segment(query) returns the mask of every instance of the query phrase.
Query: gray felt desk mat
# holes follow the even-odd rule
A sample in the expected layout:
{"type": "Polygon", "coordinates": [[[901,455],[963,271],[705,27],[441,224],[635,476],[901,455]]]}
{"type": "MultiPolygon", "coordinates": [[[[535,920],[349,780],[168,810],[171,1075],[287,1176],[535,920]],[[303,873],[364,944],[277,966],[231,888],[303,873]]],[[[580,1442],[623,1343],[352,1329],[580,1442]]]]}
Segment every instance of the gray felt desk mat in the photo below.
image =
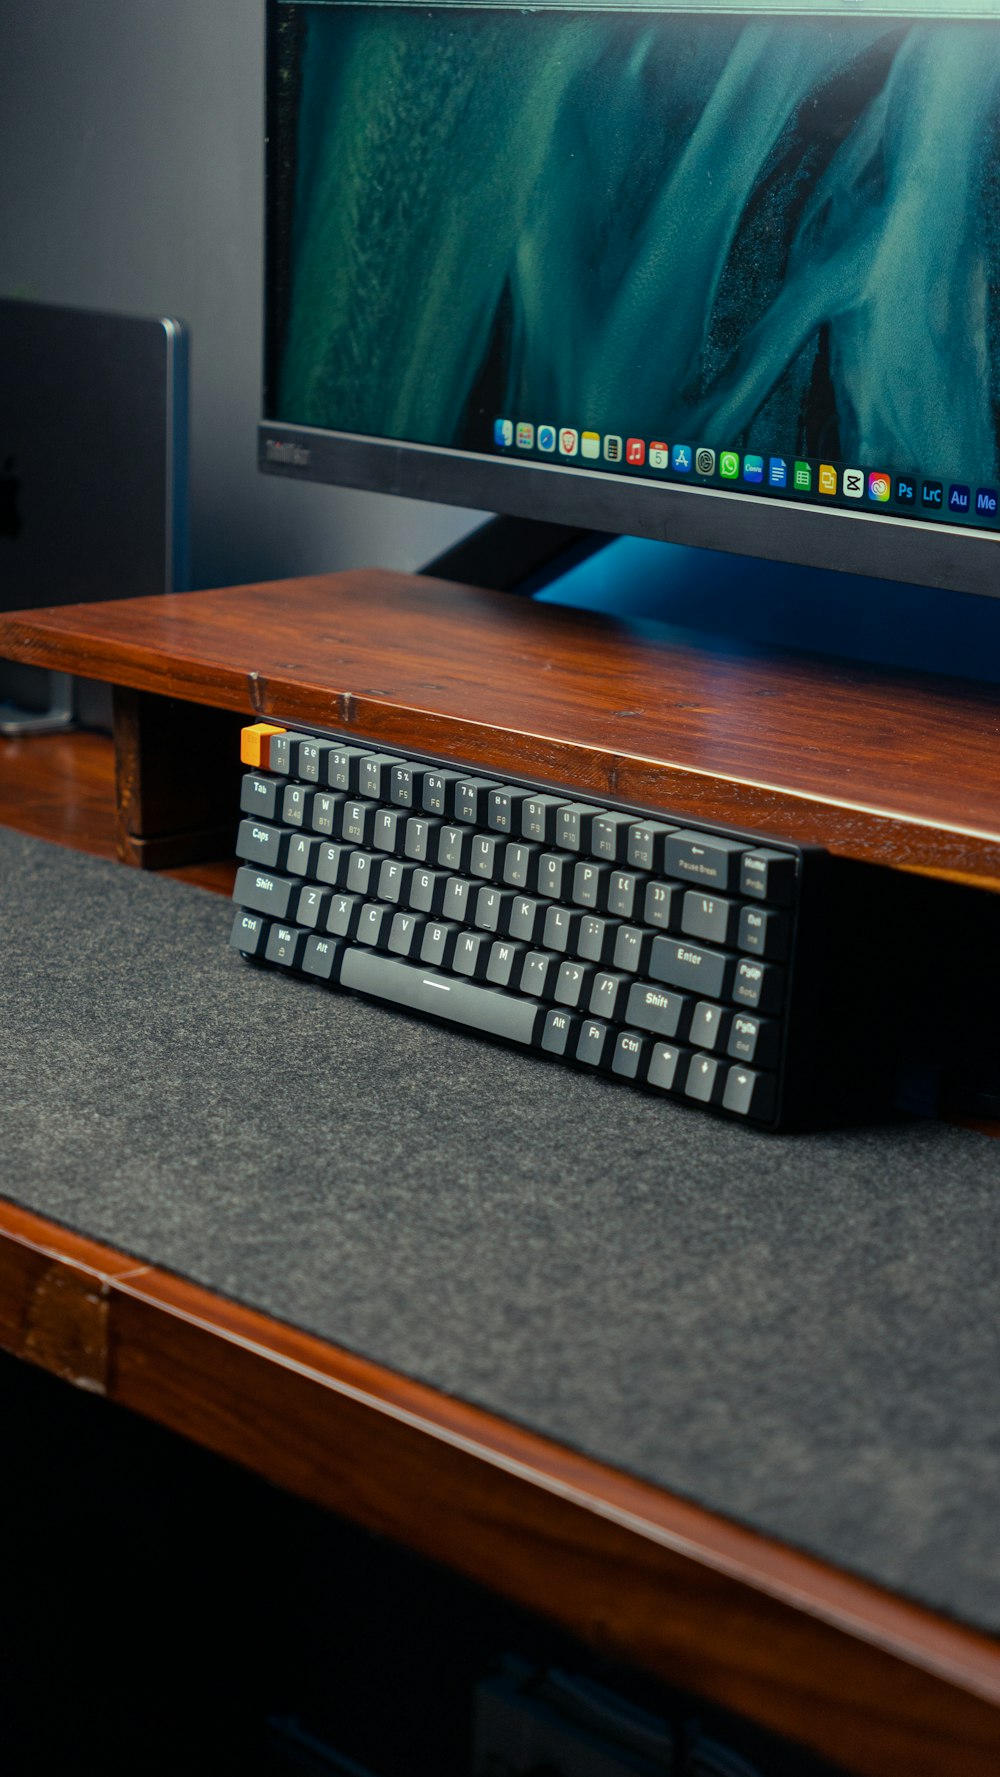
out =
{"type": "Polygon", "coordinates": [[[0,1191],[26,1206],[342,1344],[995,1633],[1000,1630],[1000,1324],[997,1302],[1000,1145],[970,1132],[926,1124],[805,1136],[772,1137],[311,984],[248,968],[226,945],[232,910],[218,897],[0,830],[2,1086],[0,1090],[0,1191]]]}

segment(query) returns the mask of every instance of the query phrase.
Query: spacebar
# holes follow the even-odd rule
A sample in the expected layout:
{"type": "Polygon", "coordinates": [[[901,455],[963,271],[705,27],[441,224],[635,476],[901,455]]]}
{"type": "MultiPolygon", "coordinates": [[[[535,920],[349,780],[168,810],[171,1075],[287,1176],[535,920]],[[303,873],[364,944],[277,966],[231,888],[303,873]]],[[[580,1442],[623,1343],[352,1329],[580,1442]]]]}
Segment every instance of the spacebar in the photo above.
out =
{"type": "Polygon", "coordinates": [[[418,1011],[432,1014],[488,1034],[531,1045],[540,1010],[536,1002],[457,980],[359,948],[350,948],[344,953],[340,974],[340,985],[368,993],[418,1011]]]}

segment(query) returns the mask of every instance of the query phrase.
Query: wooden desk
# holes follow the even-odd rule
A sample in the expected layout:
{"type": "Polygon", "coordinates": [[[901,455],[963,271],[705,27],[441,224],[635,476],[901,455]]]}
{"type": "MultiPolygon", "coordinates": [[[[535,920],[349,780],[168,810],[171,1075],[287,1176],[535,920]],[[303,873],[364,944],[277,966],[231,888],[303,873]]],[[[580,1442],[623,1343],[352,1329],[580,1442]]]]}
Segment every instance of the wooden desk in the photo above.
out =
{"type": "MultiPolygon", "coordinates": [[[[428,1554],[672,1683],[720,1703],[869,1777],[950,1772],[989,1777],[1000,1767],[1000,1647],[993,1641],[659,1490],[260,1314],[7,1205],[0,1213],[0,1345],[247,1465],[284,1487],[428,1554]]],[[[995,694],[800,662],[667,650],[595,620],[519,605],[513,642],[506,599],[396,576],[353,576],[0,618],[0,649],[16,658],[104,677],[119,685],[117,840],[122,855],[141,864],[206,850],[213,834],[208,808],[178,793],[178,778],[198,778],[213,725],[234,729],[233,714],[279,715],[608,794],[827,842],[845,856],[1000,887],[1000,741],[995,694]]],[[[87,783],[91,818],[57,817],[58,791],[28,797],[20,823],[80,844],[97,831],[110,762],[93,737],[44,743],[87,783]]]]}

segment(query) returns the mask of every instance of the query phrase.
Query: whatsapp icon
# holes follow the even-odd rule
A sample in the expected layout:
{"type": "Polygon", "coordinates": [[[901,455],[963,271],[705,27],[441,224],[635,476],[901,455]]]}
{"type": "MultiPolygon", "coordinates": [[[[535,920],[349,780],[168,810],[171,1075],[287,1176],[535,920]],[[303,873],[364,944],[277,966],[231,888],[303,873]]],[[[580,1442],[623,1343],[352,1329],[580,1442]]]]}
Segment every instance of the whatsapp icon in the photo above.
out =
{"type": "Polygon", "coordinates": [[[739,454],[731,451],[722,451],[719,460],[719,470],[721,477],[729,479],[736,479],[739,475],[739,454]]]}

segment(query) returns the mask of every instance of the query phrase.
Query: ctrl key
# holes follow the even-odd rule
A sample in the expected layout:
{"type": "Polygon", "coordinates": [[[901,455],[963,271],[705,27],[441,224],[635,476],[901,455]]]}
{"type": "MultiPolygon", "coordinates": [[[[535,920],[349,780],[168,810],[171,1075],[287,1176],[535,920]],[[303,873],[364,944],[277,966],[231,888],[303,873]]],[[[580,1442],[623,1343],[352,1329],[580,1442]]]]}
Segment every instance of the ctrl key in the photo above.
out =
{"type": "Polygon", "coordinates": [[[262,915],[244,911],[238,911],[235,917],[229,940],[230,946],[246,956],[255,957],[263,955],[267,941],[268,923],[262,915]]]}

